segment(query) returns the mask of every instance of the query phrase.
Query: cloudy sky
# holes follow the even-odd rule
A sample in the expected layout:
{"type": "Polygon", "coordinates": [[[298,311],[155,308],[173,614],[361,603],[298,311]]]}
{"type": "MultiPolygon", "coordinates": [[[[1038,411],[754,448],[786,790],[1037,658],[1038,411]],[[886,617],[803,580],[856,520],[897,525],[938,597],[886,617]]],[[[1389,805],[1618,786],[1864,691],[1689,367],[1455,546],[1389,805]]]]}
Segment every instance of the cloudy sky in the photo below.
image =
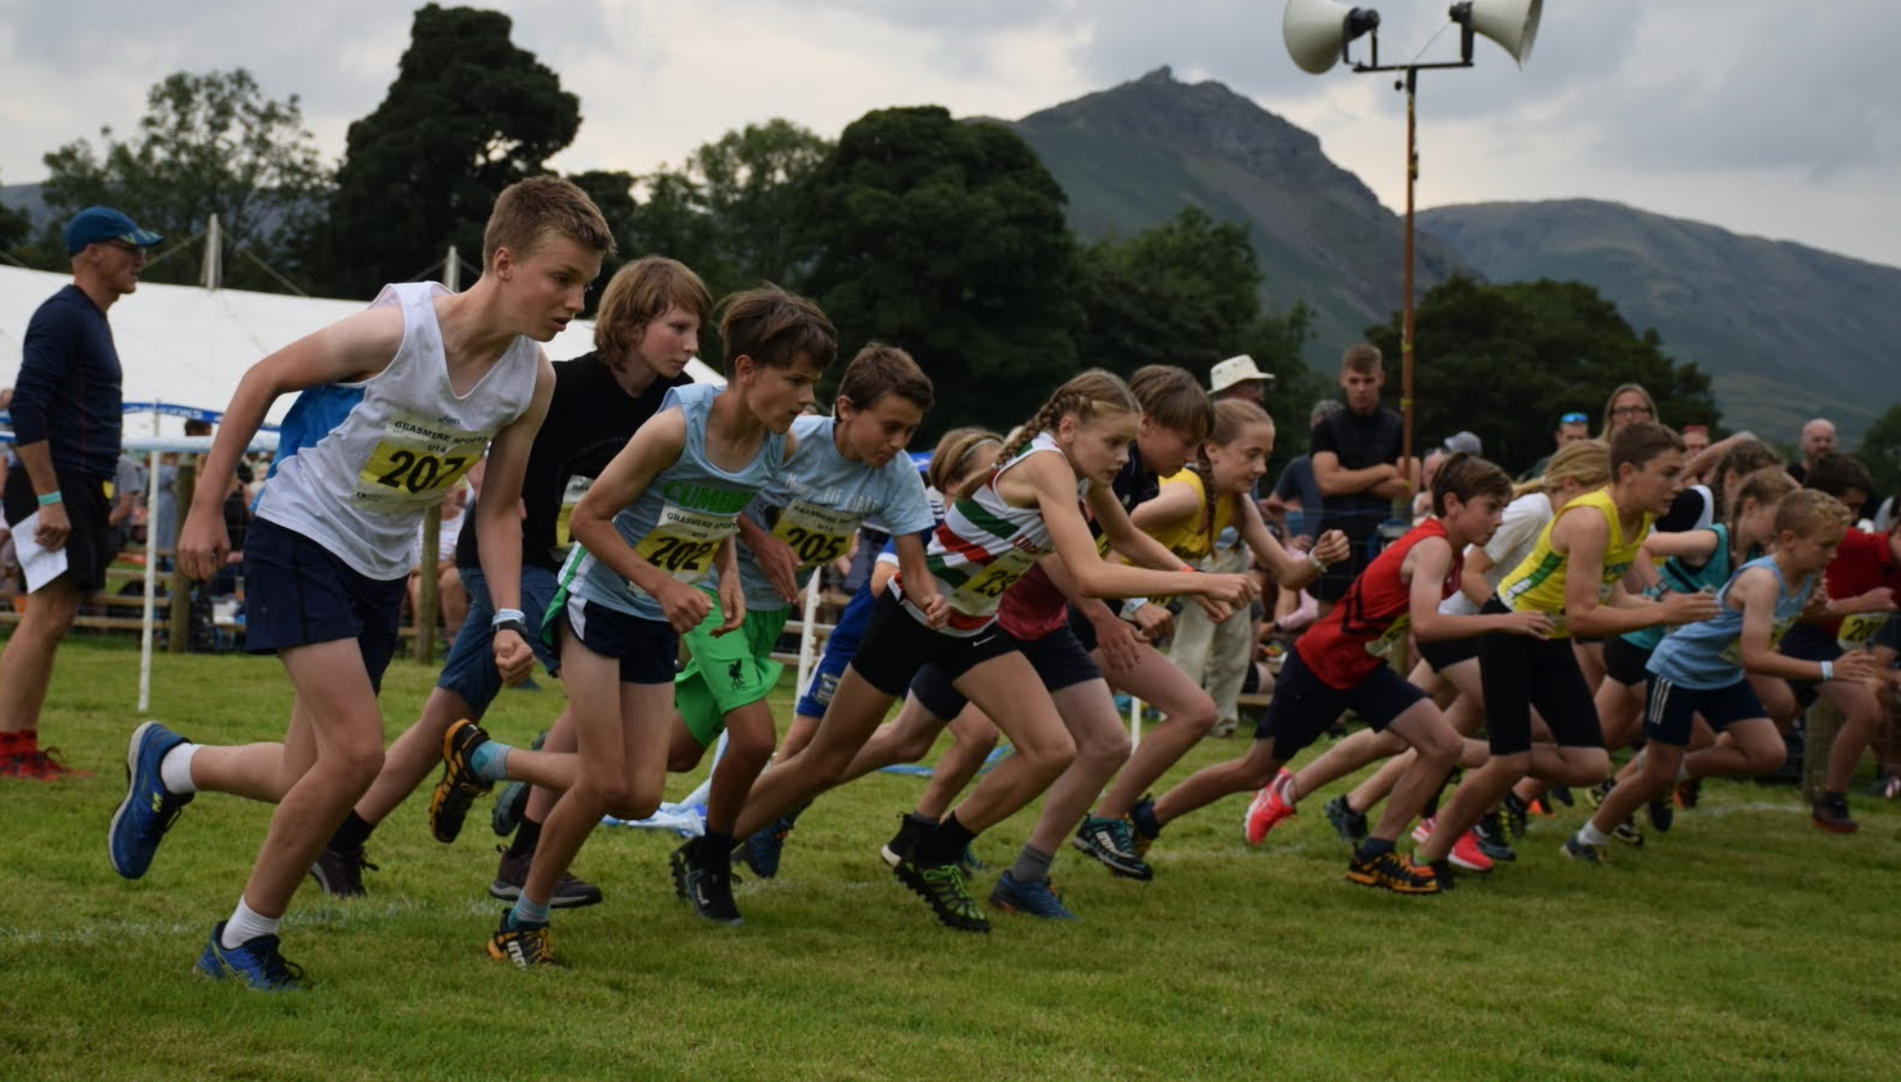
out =
{"type": "MultiPolygon", "coordinates": [[[[1476,71],[1427,73],[1420,84],[1421,204],[1590,196],[1901,266],[1901,95],[1887,71],[1901,45],[1901,4],[1890,0],[1552,0],[1526,69],[1483,40],[1476,71]]],[[[866,110],[891,104],[942,103],[957,113],[1017,117],[1171,64],[1178,79],[1219,81],[1318,135],[1331,158],[1360,175],[1391,208],[1403,205],[1403,101],[1385,76],[1300,73],[1282,49],[1278,0],[500,0],[485,5],[514,15],[514,40],[554,69],[582,101],[583,128],[556,168],[650,170],[742,124],[781,115],[831,136],[866,110]]],[[[171,72],[250,67],[272,98],[299,94],[317,144],[334,159],[348,125],[380,102],[407,42],[411,6],[382,0],[301,0],[297,4],[204,0],[0,0],[0,183],[43,180],[41,154],[106,125],[128,133],[144,111],[145,90],[171,72]]],[[[1383,60],[1454,58],[1456,34],[1444,32],[1446,0],[1373,0],[1384,18],[1383,60]]]]}

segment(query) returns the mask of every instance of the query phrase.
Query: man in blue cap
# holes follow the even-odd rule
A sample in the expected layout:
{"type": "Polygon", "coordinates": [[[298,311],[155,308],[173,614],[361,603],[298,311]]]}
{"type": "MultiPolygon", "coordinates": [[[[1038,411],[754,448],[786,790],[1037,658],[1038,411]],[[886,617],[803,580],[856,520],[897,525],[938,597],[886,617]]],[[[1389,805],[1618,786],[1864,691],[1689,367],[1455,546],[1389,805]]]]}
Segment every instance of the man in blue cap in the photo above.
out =
{"type": "Polygon", "coordinates": [[[75,279],[37,309],[27,327],[11,411],[19,468],[8,470],[4,486],[4,518],[19,536],[19,522],[38,512],[33,539],[47,549],[65,549],[68,570],[33,592],[23,618],[0,656],[0,777],[53,781],[70,770],[38,745],[37,727],[58,645],[72,625],[82,596],[102,585],[110,559],[107,484],[114,476],[121,449],[122,373],[106,314],[120,296],[134,292],[149,249],[163,240],[118,211],[94,206],[76,213],[63,230],[75,279]]]}

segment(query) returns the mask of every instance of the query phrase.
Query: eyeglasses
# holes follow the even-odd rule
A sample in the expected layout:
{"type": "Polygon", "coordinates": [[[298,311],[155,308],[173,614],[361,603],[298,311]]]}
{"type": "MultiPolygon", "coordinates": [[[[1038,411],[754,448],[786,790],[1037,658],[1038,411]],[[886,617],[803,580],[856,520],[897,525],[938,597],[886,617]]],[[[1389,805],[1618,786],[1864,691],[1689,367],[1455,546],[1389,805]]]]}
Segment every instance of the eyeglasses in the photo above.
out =
{"type": "Polygon", "coordinates": [[[1563,414],[1560,419],[1562,424],[1588,424],[1588,417],[1585,413],[1576,411],[1563,414]]]}
{"type": "Polygon", "coordinates": [[[105,246],[113,248],[126,254],[135,260],[144,260],[149,254],[144,247],[124,241],[113,240],[105,242],[105,246]]]}
{"type": "Polygon", "coordinates": [[[1648,405],[1630,405],[1613,408],[1610,412],[1613,416],[1648,416],[1653,412],[1648,405]]]}

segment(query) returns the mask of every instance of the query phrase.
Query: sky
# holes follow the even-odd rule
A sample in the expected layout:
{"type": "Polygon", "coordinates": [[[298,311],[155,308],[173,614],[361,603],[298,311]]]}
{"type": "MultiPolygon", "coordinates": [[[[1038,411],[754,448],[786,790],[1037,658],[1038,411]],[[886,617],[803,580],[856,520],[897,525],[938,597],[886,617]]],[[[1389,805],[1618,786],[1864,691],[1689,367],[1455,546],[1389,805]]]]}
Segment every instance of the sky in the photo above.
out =
{"type": "MultiPolygon", "coordinates": [[[[1901,267],[1901,98],[1887,70],[1901,42],[1901,4],[1888,0],[1551,0],[1524,69],[1492,41],[1479,41],[1474,70],[1422,73],[1418,98],[1421,207],[1481,201],[1593,197],[1901,267]]],[[[892,105],[943,104],[955,114],[1016,118],[1167,66],[1184,82],[1217,81],[1317,135],[1331,159],[1358,174],[1391,209],[1404,207],[1404,100],[1388,76],[1335,71],[1312,77],[1294,66],[1281,42],[1282,4],[1271,0],[500,0],[482,5],[513,15],[515,44],[536,54],[582,102],[579,138],[550,164],[566,173],[598,168],[647,173],[742,125],[782,116],[829,137],[869,110],[892,105]]],[[[123,136],[135,130],[149,88],[170,73],[250,68],[270,98],[299,97],[316,144],[330,162],[341,155],[347,126],[380,103],[407,43],[412,6],[380,0],[61,0],[0,0],[0,184],[44,180],[43,154],[109,126],[123,136]]],[[[1447,29],[1446,0],[1374,0],[1382,15],[1382,61],[1457,59],[1457,31],[1447,29]]]]}

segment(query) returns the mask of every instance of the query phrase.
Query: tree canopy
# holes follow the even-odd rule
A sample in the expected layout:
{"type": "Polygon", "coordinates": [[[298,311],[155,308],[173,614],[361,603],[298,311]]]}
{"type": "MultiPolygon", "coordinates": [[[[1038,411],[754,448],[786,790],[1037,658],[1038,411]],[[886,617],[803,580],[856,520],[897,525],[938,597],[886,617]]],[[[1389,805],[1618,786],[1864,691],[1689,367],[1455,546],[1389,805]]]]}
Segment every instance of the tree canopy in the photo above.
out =
{"type": "MultiPolygon", "coordinates": [[[[89,205],[110,204],[180,244],[205,230],[210,215],[217,214],[224,237],[224,280],[234,286],[255,287],[271,279],[259,264],[231,257],[247,252],[263,263],[292,269],[291,240],[305,226],[328,177],[305,125],[297,95],[280,101],[267,98],[249,70],[241,68],[226,72],[174,73],[152,87],[134,139],[117,140],[109,127],[100,129],[101,149],[82,139],[63,146],[43,158],[51,173],[42,195],[59,219],[89,205]]],[[[175,258],[154,262],[146,276],[157,281],[194,281],[199,273],[201,248],[189,246],[175,258]]]]}
{"type": "MultiPolygon", "coordinates": [[[[1660,420],[1672,426],[1714,422],[1720,416],[1708,376],[1693,364],[1677,364],[1667,355],[1655,330],[1635,332],[1611,303],[1585,283],[1546,281],[1493,285],[1457,275],[1428,292],[1416,308],[1415,403],[1416,447],[1429,448],[1462,429],[1480,435],[1487,456],[1514,473],[1550,452],[1558,417],[1573,410],[1590,414],[1594,432],[1602,428],[1604,404],[1615,386],[1630,381],[1644,386],[1657,402],[1660,420]]],[[[1400,392],[1400,317],[1397,313],[1388,324],[1367,328],[1368,339],[1384,353],[1389,400],[1400,392]]]]}
{"type": "Polygon", "coordinates": [[[581,121],[578,97],[562,89],[558,75],[511,41],[512,20],[499,12],[429,5],[415,12],[410,44],[400,61],[398,75],[375,112],[351,124],[327,223],[315,239],[325,289],[339,296],[369,296],[384,282],[410,280],[452,243],[472,262],[479,262],[483,229],[497,195],[512,182],[547,172],[546,160],[572,142],[581,121]]]}

